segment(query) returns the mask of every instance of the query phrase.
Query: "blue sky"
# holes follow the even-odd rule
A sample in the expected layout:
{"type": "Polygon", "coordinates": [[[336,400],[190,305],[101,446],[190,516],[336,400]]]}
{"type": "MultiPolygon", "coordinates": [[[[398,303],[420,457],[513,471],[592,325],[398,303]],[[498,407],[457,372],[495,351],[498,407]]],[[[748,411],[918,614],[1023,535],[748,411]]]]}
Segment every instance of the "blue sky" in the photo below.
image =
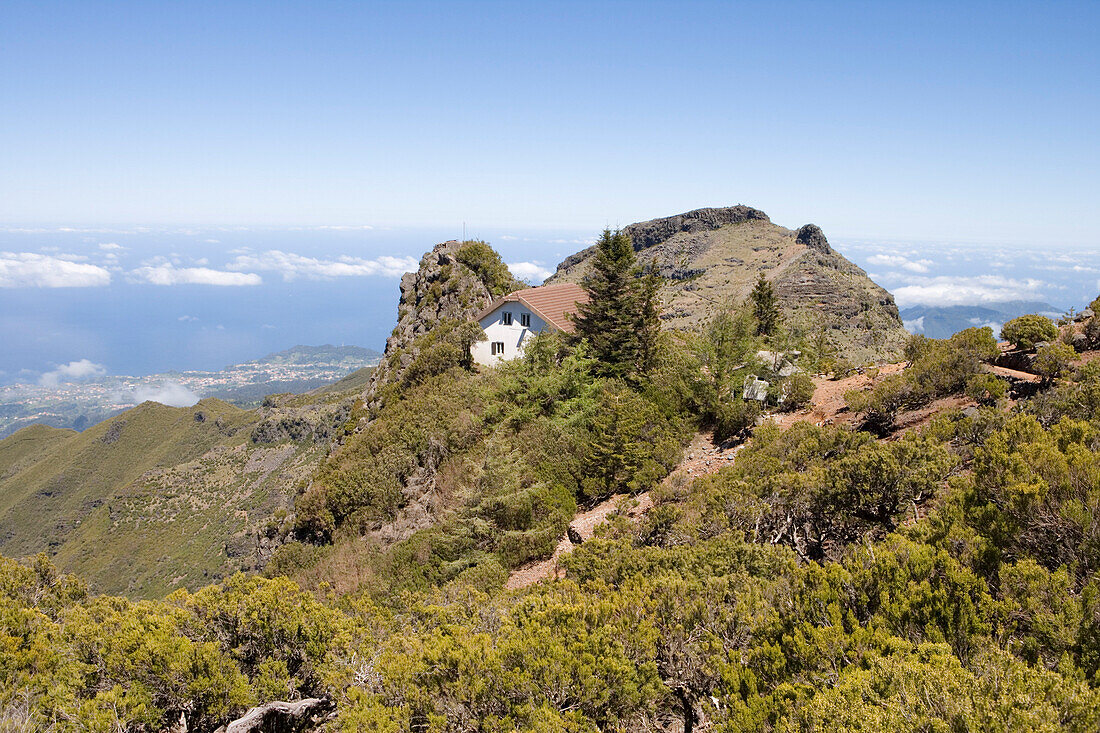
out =
{"type": "Polygon", "coordinates": [[[345,342],[380,347],[393,322],[398,266],[463,229],[488,239],[535,278],[602,229],[699,207],[745,203],[763,209],[780,225],[818,223],[840,249],[909,300],[1006,298],[1015,291],[1068,307],[1100,287],[1092,262],[1100,259],[1095,223],[1100,119],[1100,2],[812,2],[358,2],[3,2],[0,6],[0,338],[6,339],[0,379],[87,357],[114,372],[218,366],[299,342],[345,342]]]}
{"type": "Polygon", "coordinates": [[[351,224],[434,226],[461,223],[592,229],[707,205],[749,202],[781,221],[812,221],[837,234],[1076,242],[1090,238],[1100,152],[1095,127],[1100,115],[1100,3],[902,2],[442,2],[7,2],[0,9],[0,136],[0,220],[6,223],[351,224]]]}

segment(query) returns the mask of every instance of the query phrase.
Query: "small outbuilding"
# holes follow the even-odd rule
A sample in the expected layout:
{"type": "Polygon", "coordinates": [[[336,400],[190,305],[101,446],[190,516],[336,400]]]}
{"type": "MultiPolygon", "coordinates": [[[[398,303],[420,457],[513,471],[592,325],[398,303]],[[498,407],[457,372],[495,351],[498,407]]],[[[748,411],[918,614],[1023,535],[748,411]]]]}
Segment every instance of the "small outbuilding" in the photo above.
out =
{"type": "Polygon", "coordinates": [[[574,324],[570,316],[576,312],[578,304],[587,302],[587,292],[577,284],[564,283],[518,290],[495,300],[485,309],[477,315],[476,319],[486,334],[486,338],[474,344],[471,349],[472,358],[478,365],[489,366],[522,355],[527,339],[542,331],[554,330],[570,333],[574,330],[574,324]]]}

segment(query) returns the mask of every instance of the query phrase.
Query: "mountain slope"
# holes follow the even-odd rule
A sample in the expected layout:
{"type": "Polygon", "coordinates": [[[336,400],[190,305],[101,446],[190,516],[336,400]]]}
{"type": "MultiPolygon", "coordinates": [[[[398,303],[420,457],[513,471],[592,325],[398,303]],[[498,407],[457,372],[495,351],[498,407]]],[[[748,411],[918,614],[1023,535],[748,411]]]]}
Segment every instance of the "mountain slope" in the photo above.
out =
{"type": "Polygon", "coordinates": [[[160,597],[178,586],[193,587],[240,570],[258,568],[282,538],[279,518],[291,510],[294,498],[325,454],[351,408],[346,395],[329,393],[277,402],[261,410],[244,410],[212,398],[185,409],[147,402],[79,433],[40,426],[28,427],[0,441],[0,554],[17,557],[46,551],[61,568],[85,575],[95,590],[144,597],[160,597]]]}
{"type": "MultiPolygon", "coordinates": [[[[747,298],[760,271],[773,283],[789,323],[807,333],[823,325],[832,344],[856,361],[892,358],[907,338],[891,294],[869,279],[865,272],[831,248],[821,230],[811,223],[795,231],[773,224],[764,212],[741,206],[698,210],[626,226],[623,231],[631,236],[640,263],[653,266],[666,281],[663,292],[666,327],[691,328],[710,319],[718,312],[747,298]]],[[[548,282],[580,282],[589,271],[595,250],[591,247],[564,260],[548,282]]]]}

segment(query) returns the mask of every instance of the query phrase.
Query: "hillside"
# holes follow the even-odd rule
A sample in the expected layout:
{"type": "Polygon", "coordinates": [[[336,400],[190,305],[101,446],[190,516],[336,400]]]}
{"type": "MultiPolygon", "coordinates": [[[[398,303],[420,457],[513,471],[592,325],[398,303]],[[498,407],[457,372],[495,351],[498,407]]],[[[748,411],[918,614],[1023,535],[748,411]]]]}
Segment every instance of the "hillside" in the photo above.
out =
{"type": "MultiPolygon", "coordinates": [[[[98,591],[157,598],[178,587],[193,587],[240,570],[259,568],[286,533],[279,517],[288,515],[296,495],[324,455],[350,409],[346,392],[326,391],[319,395],[298,398],[295,403],[248,411],[211,398],[184,409],[147,402],[79,433],[36,425],[23,429],[0,442],[0,553],[14,557],[48,552],[61,568],[84,575],[98,591]]],[[[358,387],[363,377],[351,381],[358,387]]]]}
{"type": "MultiPolygon", "coordinates": [[[[773,224],[764,212],[741,205],[734,207],[698,210],[626,226],[623,231],[631,236],[640,264],[652,266],[666,281],[662,291],[666,327],[683,329],[697,327],[725,308],[746,298],[761,271],[777,291],[784,314],[794,327],[808,334],[823,327],[832,345],[855,362],[889,360],[896,356],[907,336],[891,295],[868,278],[865,272],[831,248],[821,230],[811,223],[795,231],[773,224]]],[[[589,271],[594,250],[590,248],[564,259],[548,282],[580,282],[589,271]]]]}

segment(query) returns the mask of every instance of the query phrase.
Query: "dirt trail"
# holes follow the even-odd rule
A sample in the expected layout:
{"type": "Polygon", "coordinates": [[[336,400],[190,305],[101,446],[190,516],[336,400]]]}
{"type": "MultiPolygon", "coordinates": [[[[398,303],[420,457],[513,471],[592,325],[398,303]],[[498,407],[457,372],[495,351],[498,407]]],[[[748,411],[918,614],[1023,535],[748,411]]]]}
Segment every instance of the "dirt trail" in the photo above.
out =
{"type": "MultiPolygon", "coordinates": [[[[811,422],[818,425],[841,423],[858,417],[847,412],[843,393],[853,389],[866,389],[872,385],[871,375],[858,373],[844,379],[834,380],[821,376],[814,377],[815,391],[809,407],[799,412],[777,414],[769,418],[785,430],[797,422],[811,422]]],[[[682,461],[664,480],[664,485],[684,477],[689,480],[716,472],[733,461],[737,452],[745,445],[725,446],[715,444],[709,433],[698,433],[685,450],[682,461]]],[[[648,491],[634,497],[635,502],[632,506],[625,494],[617,494],[589,509],[575,515],[569,526],[584,540],[588,540],[594,535],[596,527],[622,506],[622,510],[635,521],[644,515],[653,504],[648,491]]],[[[508,589],[522,588],[544,579],[559,575],[559,559],[576,547],[567,536],[560,540],[551,557],[531,563],[513,571],[505,585],[508,589]]],[[[923,424],[939,409],[969,404],[966,400],[949,398],[905,417],[904,429],[923,424]]],[[[900,372],[904,363],[882,365],[878,369],[878,377],[900,372]]]]}
{"type": "MultiPolygon", "coordinates": [[[[577,513],[569,525],[584,541],[594,537],[596,528],[621,507],[623,512],[633,520],[640,518],[653,506],[649,491],[633,496],[633,503],[626,494],[616,494],[587,510],[577,513]]],[[[682,475],[692,478],[717,471],[731,461],[738,448],[725,448],[715,445],[709,434],[701,433],[696,435],[684,452],[684,460],[665,478],[663,484],[673,481],[682,475]]],[[[576,545],[570,540],[568,534],[562,538],[549,558],[531,563],[512,571],[505,585],[506,590],[522,588],[546,578],[556,576],[559,572],[558,561],[564,555],[572,551],[576,545]]]]}

